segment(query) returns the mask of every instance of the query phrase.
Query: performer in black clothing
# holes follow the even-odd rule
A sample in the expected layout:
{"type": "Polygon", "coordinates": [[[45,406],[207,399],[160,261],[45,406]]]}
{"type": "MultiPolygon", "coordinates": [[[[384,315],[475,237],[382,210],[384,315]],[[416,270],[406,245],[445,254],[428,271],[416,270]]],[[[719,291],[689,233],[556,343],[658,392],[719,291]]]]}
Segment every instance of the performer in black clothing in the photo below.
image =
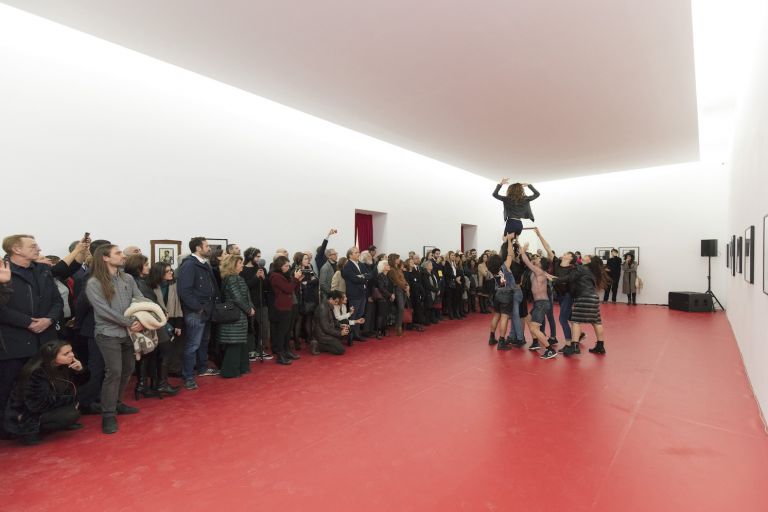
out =
{"type": "Polygon", "coordinates": [[[509,183],[509,179],[505,177],[496,187],[493,193],[493,197],[503,202],[504,206],[504,218],[506,223],[504,231],[504,237],[509,233],[514,233],[516,238],[519,236],[523,228],[522,219],[529,219],[534,222],[534,217],[529,203],[537,198],[541,195],[532,185],[525,183],[516,183],[509,186],[507,190],[506,196],[501,196],[499,192],[502,186],[509,183]],[[523,188],[527,186],[533,192],[533,196],[526,196],[523,188]]]}
{"type": "Polygon", "coordinates": [[[610,294],[613,303],[616,303],[621,270],[622,261],[619,255],[618,250],[614,248],[610,251],[611,256],[608,260],[606,266],[606,271],[611,280],[610,286],[607,286],[604,293],[603,302],[607,302],[610,294]]]}

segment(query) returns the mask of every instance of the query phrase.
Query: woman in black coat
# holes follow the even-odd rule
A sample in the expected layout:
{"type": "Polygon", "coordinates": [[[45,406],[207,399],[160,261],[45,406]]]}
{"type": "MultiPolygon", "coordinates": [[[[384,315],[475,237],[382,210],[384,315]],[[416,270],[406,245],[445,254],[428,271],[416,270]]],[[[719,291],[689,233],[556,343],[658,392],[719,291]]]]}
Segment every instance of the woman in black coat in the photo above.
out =
{"type": "Polygon", "coordinates": [[[76,430],[83,426],[77,422],[80,418],[79,405],[76,400],[76,382],[83,382],[85,375],[82,364],[75,357],[70,344],[63,340],[55,340],[45,343],[41,348],[39,354],[28,361],[22,369],[18,383],[10,397],[4,416],[4,427],[7,432],[17,435],[21,444],[32,445],[40,443],[39,434],[59,430],[76,430]]]}
{"type": "Polygon", "coordinates": [[[308,253],[296,252],[294,256],[293,272],[299,271],[303,274],[300,280],[300,286],[297,292],[298,317],[294,326],[294,330],[293,334],[295,349],[299,350],[301,346],[300,340],[303,336],[306,345],[309,345],[314,332],[313,324],[314,320],[314,313],[319,301],[319,280],[311,265],[311,258],[308,253]]]}

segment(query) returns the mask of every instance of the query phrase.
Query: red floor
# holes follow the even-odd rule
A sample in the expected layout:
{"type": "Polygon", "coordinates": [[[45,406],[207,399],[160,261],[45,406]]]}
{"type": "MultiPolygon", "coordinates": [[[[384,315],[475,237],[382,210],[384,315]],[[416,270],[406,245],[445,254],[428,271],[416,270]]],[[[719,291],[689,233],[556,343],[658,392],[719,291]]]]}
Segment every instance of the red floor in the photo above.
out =
{"type": "Polygon", "coordinates": [[[501,353],[486,344],[488,316],[476,315],[463,322],[445,322],[425,333],[360,344],[343,357],[305,355],[291,367],[255,363],[253,374],[234,381],[204,377],[199,390],[164,400],[141,400],[141,414],[120,418],[121,433],[111,437],[99,433],[99,417],[84,417],[84,430],[53,435],[38,447],[24,448],[0,441],[0,510],[28,512],[42,510],[114,511],[125,510],[186,511],[209,510],[248,511],[505,511],[768,511],[768,440],[725,314],[689,314],[652,306],[629,307],[623,304],[604,307],[608,355],[602,358],[585,352],[580,356],[543,361],[525,349],[501,353]]]}

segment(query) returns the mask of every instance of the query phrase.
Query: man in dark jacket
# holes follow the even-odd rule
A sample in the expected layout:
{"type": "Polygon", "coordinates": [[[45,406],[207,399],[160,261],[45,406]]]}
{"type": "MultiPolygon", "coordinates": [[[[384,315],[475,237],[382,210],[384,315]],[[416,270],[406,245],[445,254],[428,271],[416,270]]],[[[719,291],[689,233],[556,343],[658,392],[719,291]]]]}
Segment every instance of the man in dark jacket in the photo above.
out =
{"type": "Polygon", "coordinates": [[[28,359],[37,353],[43,343],[57,338],[56,327],[63,311],[63,302],[48,265],[35,263],[40,254],[40,249],[32,235],[13,235],[3,239],[3,248],[9,260],[12,291],[6,304],[0,307],[0,335],[4,343],[0,348],[0,410],[4,411],[8,399],[21,369],[28,359]]]}
{"type": "MultiPolygon", "coordinates": [[[[346,293],[348,300],[349,306],[355,308],[354,312],[350,319],[355,320],[362,318],[365,312],[367,297],[366,284],[370,279],[370,277],[359,260],[360,252],[357,247],[352,247],[347,252],[347,256],[348,260],[341,273],[346,285],[346,293]]],[[[355,323],[352,328],[353,332],[353,339],[360,342],[364,339],[361,335],[359,324],[355,323]]]]}
{"type": "Polygon", "coordinates": [[[208,367],[208,346],[211,328],[210,321],[215,301],[219,294],[214,273],[208,261],[211,250],[205,237],[195,237],[190,240],[189,247],[192,254],[182,261],[177,274],[177,289],[183,312],[186,331],[187,342],[184,348],[182,372],[185,388],[192,391],[198,387],[195,381],[195,362],[197,362],[197,376],[212,376],[219,375],[219,371],[208,367]]]}
{"type": "Polygon", "coordinates": [[[337,290],[330,292],[328,298],[320,303],[316,309],[314,315],[314,338],[316,339],[311,341],[311,351],[314,356],[322,352],[327,352],[336,355],[342,355],[346,352],[342,341],[346,339],[349,333],[349,325],[340,325],[334,315],[334,306],[340,305],[343,293],[337,290]]]}
{"type": "Polygon", "coordinates": [[[618,287],[620,279],[622,261],[619,255],[618,250],[614,248],[610,253],[611,257],[607,260],[606,269],[607,274],[611,279],[610,286],[606,287],[603,298],[603,302],[607,302],[609,298],[609,294],[612,294],[612,303],[616,302],[618,287]]]}

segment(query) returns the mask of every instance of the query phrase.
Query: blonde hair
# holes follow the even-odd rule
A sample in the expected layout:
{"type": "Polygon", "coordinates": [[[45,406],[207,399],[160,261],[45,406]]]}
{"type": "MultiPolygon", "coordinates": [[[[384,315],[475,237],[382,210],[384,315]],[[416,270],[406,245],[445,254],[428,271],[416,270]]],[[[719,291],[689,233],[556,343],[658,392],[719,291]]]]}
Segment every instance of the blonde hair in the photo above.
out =
{"type": "Polygon", "coordinates": [[[3,239],[2,246],[3,249],[7,255],[11,255],[13,248],[17,246],[22,244],[22,238],[29,238],[34,240],[34,236],[25,234],[18,234],[14,235],[8,236],[3,239]]]}
{"type": "Polygon", "coordinates": [[[240,255],[228,254],[224,255],[220,263],[219,268],[220,274],[222,279],[229,276],[239,274],[236,269],[238,263],[243,261],[243,259],[240,255]]]}

